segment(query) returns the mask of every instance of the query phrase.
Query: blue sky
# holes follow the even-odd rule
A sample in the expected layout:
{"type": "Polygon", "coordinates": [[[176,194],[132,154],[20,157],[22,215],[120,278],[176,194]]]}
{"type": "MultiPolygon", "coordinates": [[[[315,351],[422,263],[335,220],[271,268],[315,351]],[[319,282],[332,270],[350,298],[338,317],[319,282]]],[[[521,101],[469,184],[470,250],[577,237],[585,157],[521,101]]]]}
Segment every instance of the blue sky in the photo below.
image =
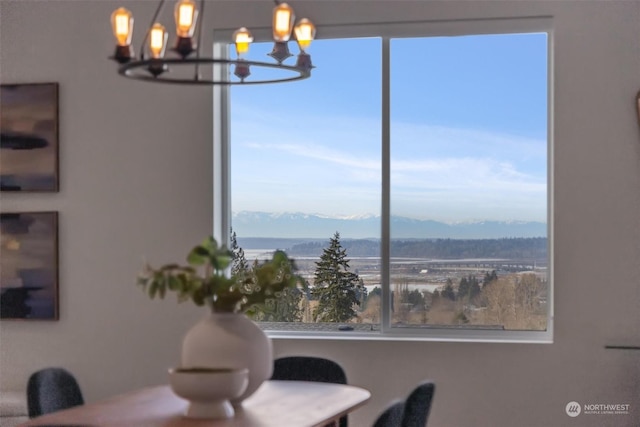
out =
{"type": "MultiPolygon", "coordinates": [[[[392,214],[448,222],[487,220],[546,221],[547,39],[545,34],[515,34],[391,40],[391,156],[392,214]]],[[[310,79],[292,83],[232,88],[232,148],[232,211],[301,212],[343,217],[379,214],[381,177],[380,110],[381,100],[380,39],[316,40],[309,50],[316,66],[310,79]]],[[[264,54],[272,49],[270,43],[252,45],[251,59],[268,61],[264,54]]]]}

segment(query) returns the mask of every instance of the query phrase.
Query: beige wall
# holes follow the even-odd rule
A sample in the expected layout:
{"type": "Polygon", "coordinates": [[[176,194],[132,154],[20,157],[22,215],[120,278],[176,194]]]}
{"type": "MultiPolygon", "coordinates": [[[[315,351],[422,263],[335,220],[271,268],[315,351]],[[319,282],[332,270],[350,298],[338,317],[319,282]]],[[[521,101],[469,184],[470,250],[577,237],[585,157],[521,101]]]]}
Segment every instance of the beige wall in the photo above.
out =
{"type": "MultiPolygon", "coordinates": [[[[640,424],[640,352],[604,350],[606,344],[640,344],[640,131],[632,102],[640,86],[640,1],[472,1],[410,2],[388,1],[299,1],[296,7],[300,14],[312,16],[319,26],[335,23],[454,19],[469,17],[553,16],[555,32],[554,154],[555,158],[555,343],[548,345],[312,340],[276,340],[276,354],[319,354],[338,360],[346,368],[350,381],[373,391],[371,403],[351,416],[353,427],[367,426],[390,399],[405,394],[420,378],[434,378],[438,387],[429,426],[533,426],[635,426],[640,424]],[[632,415],[566,417],[564,407],[571,399],[583,403],[630,403],[632,415]]],[[[173,87],[126,81],[115,74],[115,66],[106,59],[112,50],[107,17],[118,2],[1,0],[0,5],[0,81],[4,82],[57,81],[61,87],[61,192],[56,194],[2,194],[2,211],[57,209],[60,213],[60,322],[3,322],[0,326],[0,381],[3,389],[22,389],[30,372],[44,365],[63,365],[76,373],[89,401],[143,385],[166,382],[165,368],[176,363],[182,334],[199,315],[200,311],[171,302],[150,302],[133,286],[143,255],[157,263],[182,256],[191,244],[212,228],[211,97],[206,89],[173,87]]],[[[271,1],[247,2],[218,1],[215,16],[215,27],[232,28],[241,24],[266,25],[261,18],[271,10],[271,1]]],[[[150,4],[124,2],[139,15],[151,10],[150,4]]]]}
{"type": "MultiPolygon", "coordinates": [[[[184,257],[187,250],[210,231],[212,222],[211,97],[207,91],[127,81],[116,74],[116,64],[106,58],[113,53],[108,19],[114,3],[37,1],[9,2],[1,1],[0,76],[2,83],[59,81],[60,97],[60,192],[55,194],[1,194],[2,211],[51,210],[59,211],[60,287],[60,320],[56,322],[3,321],[0,327],[0,379],[3,389],[24,388],[30,371],[49,365],[61,365],[76,373],[89,401],[135,386],[166,380],[162,374],[178,358],[180,337],[199,315],[199,311],[186,305],[177,307],[174,301],[152,302],[135,286],[135,278],[145,258],[155,264],[184,257]]],[[[134,9],[141,15],[152,8],[134,9]]]]}

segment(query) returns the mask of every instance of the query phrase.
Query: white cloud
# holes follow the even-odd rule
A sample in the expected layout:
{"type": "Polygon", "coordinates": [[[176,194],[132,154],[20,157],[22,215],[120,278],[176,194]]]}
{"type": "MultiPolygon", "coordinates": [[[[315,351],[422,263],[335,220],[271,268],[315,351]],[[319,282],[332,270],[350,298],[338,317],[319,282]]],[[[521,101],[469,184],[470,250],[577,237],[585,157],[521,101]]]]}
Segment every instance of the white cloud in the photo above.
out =
{"type": "MultiPolygon", "coordinates": [[[[546,220],[546,144],[543,140],[483,130],[462,129],[407,123],[393,123],[392,128],[392,181],[394,208],[405,211],[395,213],[407,216],[430,215],[435,219],[460,220],[476,219],[527,220],[546,220]]],[[[232,183],[243,190],[245,202],[236,198],[234,210],[247,209],[269,211],[268,203],[291,204],[297,210],[334,214],[336,209],[345,214],[364,214],[377,210],[380,191],[380,127],[378,121],[365,118],[334,116],[330,114],[285,116],[275,112],[267,113],[258,105],[256,109],[234,106],[234,111],[240,108],[242,121],[233,126],[232,155],[252,157],[256,163],[268,165],[264,168],[242,167],[242,183],[237,180],[232,183]],[[283,186],[288,182],[284,195],[270,198],[263,193],[276,184],[283,186]]]]}

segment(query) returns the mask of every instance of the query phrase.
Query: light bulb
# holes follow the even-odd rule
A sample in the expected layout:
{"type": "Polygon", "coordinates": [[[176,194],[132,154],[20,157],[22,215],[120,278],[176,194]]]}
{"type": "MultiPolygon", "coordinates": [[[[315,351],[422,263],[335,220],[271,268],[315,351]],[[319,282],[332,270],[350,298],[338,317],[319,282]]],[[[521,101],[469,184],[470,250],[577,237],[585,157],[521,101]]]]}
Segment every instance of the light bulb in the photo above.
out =
{"type": "Polygon", "coordinates": [[[149,49],[151,53],[152,58],[156,59],[163,58],[166,47],[166,43],[168,35],[164,26],[156,22],[152,27],[150,31],[149,40],[149,49]]]}
{"type": "Polygon", "coordinates": [[[174,10],[177,36],[183,38],[192,37],[194,32],[195,26],[197,19],[198,13],[195,2],[192,0],[182,0],[177,2],[174,10]]]}
{"type": "Polygon", "coordinates": [[[285,42],[289,40],[291,33],[295,16],[292,8],[286,3],[281,3],[274,8],[273,15],[273,37],[276,42],[285,42]]]}
{"type": "Polygon", "coordinates": [[[253,39],[251,32],[245,27],[242,27],[234,32],[233,37],[235,44],[236,52],[239,58],[245,56],[249,49],[249,46],[253,39]]]}
{"type": "Polygon", "coordinates": [[[119,46],[127,46],[131,44],[133,29],[133,17],[130,11],[121,7],[114,11],[111,16],[111,21],[113,33],[119,46]]]}
{"type": "Polygon", "coordinates": [[[306,51],[306,50],[314,39],[316,31],[314,24],[309,20],[307,18],[303,18],[295,27],[295,33],[297,42],[301,51],[306,51]]]}
{"type": "Polygon", "coordinates": [[[6,244],[6,249],[9,250],[17,251],[20,250],[20,246],[21,246],[20,242],[14,238],[11,238],[6,244]]]}

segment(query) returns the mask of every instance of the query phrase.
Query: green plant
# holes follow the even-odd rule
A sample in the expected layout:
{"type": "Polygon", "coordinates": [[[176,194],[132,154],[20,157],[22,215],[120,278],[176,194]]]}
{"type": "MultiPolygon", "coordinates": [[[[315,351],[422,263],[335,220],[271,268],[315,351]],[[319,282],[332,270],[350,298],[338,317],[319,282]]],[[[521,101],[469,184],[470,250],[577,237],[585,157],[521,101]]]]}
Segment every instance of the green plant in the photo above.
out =
{"type": "Polygon", "coordinates": [[[167,264],[155,269],[147,264],[139,275],[137,282],[148,294],[150,298],[164,298],[168,290],[176,293],[180,302],[191,299],[197,306],[209,305],[214,312],[249,312],[257,306],[263,306],[268,301],[277,297],[285,288],[306,287],[306,282],[302,277],[296,274],[294,262],[282,251],[275,251],[271,260],[255,263],[252,268],[245,268],[232,275],[228,273],[235,254],[224,246],[219,246],[215,239],[210,236],[188,253],[187,260],[188,265],[167,264]]]}

